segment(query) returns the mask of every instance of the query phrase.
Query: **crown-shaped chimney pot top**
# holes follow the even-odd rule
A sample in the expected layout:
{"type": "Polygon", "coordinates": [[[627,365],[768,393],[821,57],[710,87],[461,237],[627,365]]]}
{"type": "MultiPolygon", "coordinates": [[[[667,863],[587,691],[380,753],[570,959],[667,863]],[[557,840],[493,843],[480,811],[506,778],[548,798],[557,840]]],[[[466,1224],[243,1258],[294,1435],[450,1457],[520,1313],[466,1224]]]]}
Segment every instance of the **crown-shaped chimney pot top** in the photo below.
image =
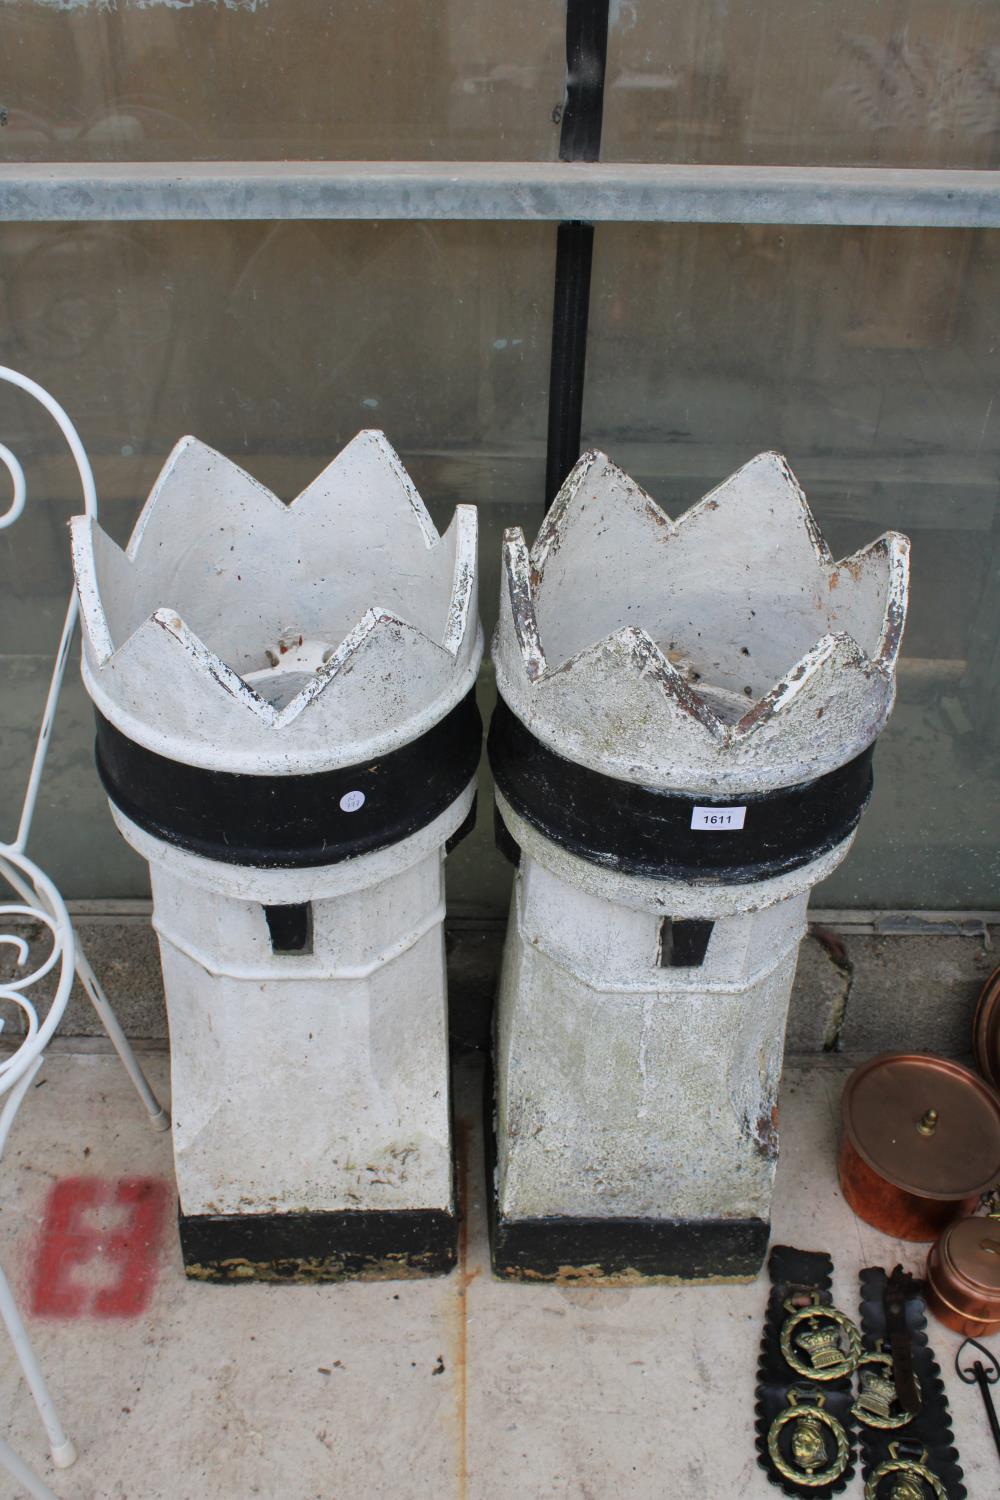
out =
{"type": "Polygon", "coordinates": [[[702,793],[751,792],[808,781],[852,759],[874,740],[890,711],[907,600],[908,540],[891,531],[839,564],[833,559],[786,460],[770,452],[753,459],[674,521],[641,487],[600,452],[583,456],[564,483],[529,553],[519,528],[505,533],[500,613],[493,649],[499,692],[533,733],[561,755],[609,775],[651,786],[702,793]]]}
{"type": "Polygon", "coordinates": [[[288,505],[231,461],[190,436],[179,441],[162,470],[123,553],[94,521],[79,516],[72,523],[74,563],[84,625],[84,678],[97,707],[121,732],[150,749],[184,763],[253,774],[283,774],[330,769],[384,754],[416,737],[445,715],[473,686],[483,646],[477,615],[477,520],[474,506],[458,506],[448,531],[441,537],[398,457],[381,432],[362,432],[288,505]]]}

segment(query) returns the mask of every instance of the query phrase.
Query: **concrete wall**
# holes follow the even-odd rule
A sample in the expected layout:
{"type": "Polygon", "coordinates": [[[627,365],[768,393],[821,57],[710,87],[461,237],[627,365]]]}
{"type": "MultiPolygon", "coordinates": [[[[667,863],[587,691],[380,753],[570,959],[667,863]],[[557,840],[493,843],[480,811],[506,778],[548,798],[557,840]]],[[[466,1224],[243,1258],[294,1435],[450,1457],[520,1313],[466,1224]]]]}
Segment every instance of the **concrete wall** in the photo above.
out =
{"type": "MultiPolygon", "coordinates": [[[[800,953],[787,1032],[789,1054],[837,1052],[855,1056],[894,1050],[924,1050],[963,1057],[971,1051],[971,1022],[979,989],[1000,960],[1000,915],[992,922],[981,915],[957,922],[943,915],[883,914],[876,919],[839,911],[816,911],[800,953]]],[[[164,1043],[167,1031],[158,953],[147,902],[75,902],[72,908],[80,940],[103,982],[129,1036],[155,1044],[164,1043]]],[[[487,1046],[505,923],[452,918],[446,925],[452,1041],[459,1046],[487,1046]]],[[[77,985],[64,1017],[61,1036],[80,1038],[104,1036],[89,1004],[77,985]]]]}

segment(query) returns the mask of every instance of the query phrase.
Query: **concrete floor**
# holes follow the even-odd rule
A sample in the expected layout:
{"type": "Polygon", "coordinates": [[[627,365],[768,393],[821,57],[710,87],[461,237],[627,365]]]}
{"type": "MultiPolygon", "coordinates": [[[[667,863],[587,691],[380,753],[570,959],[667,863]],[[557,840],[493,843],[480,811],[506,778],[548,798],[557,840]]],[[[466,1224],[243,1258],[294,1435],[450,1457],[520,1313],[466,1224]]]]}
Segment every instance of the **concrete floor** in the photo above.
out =
{"type": "MultiPolygon", "coordinates": [[[[132,1291],[149,1305],[135,1316],[32,1316],[49,1190],[61,1179],[147,1177],[171,1181],[170,1139],[148,1130],[123,1072],[111,1055],[52,1053],[11,1134],[3,1178],[2,1253],[55,1397],[81,1454],[74,1469],[57,1473],[48,1466],[42,1433],[8,1342],[0,1330],[0,1402],[8,1438],[66,1500],[370,1500],[512,1500],[613,1500],[724,1500],[776,1496],[756,1465],[752,1434],[754,1373],[767,1286],[609,1290],[500,1284],[490,1278],[483,1212],[478,1065],[459,1064],[456,1091],[469,1211],[459,1269],[447,1279],[318,1287],[197,1285],[183,1279],[170,1198],[151,1262],[138,1269],[98,1259],[77,1269],[73,1284],[88,1305],[137,1275],[132,1291]]],[[[845,1068],[828,1064],[787,1069],[782,1098],[782,1157],[775,1200],[774,1237],[804,1248],[828,1248],[835,1257],[837,1303],[856,1312],[858,1268],[867,1264],[920,1266],[923,1247],[894,1243],[857,1221],[838,1196],[835,1168],[836,1109],[845,1068]]],[[[957,1338],[935,1324],[931,1334],[946,1377],[970,1498],[996,1494],[1000,1471],[977,1392],[950,1374],[957,1338]]],[[[165,1088],[167,1058],[146,1053],[150,1074],[165,1088]]],[[[19,1493],[0,1475],[0,1496],[19,1493]]],[[[860,1474],[847,1493],[861,1495],[860,1474]]]]}

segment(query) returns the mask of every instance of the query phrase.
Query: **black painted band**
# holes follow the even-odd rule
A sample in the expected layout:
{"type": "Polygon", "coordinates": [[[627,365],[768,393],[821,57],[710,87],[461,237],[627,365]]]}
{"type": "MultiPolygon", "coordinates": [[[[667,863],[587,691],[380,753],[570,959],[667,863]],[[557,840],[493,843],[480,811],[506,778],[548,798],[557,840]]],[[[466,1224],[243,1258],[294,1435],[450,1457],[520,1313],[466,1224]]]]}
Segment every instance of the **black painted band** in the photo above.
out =
{"type": "Polygon", "coordinates": [[[610,777],[562,757],[537,740],[500,698],[489,729],[488,753],[495,783],[517,814],[562,848],[602,867],[644,878],[698,880],[735,884],[760,880],[800,867],[836,846],[856,827],[871,790],[873,744],[847,764],[815,780],[767,793],[731,794],[724,798],[664,791],[610,777]],[[692,828],[694,808],[728,809],[746,808],[743,828],[692,828]]]}
{"type": "Polygon", "coordinates": [[[446,1209],[417,1209],[409,1210],[353,1210],[290,1214],[225,1215],[179,1215],[180,1239],[186,1274],[190,1279],[235,1283],[243,1281],[327,1282],[351,1278],[388,1279],[447,1273],[455,1264],[458,1232],[457,1215],[446,1209]]]}
{"type": "Polygon", "coordinates": [[[495,1201],[491,1203],[491,1249],[494,1274],[505,1279],[562,1282],[633,1282],[649,1279],[707,1282],[754,1279],[763,1264],[769,1236],[769,1223],[758,1218],[699,1220],[550,1216],[519,1220],[504,1220],[497,1215],[495,1201]]]}
{"type": "Polygon", "coordinates": [[[402,747],[365,763],[311,774],[257,776],[210,770],[175,761],[139,746],[97,713],[96,761],[101,780],[113,804],[139,827],[170,844],[219,861],[268,868],[300,868],[330,865],[395,844],[430,824],[458,798],[475,773],[481,753],[482,725],[473,690],[424,735],[402,747]]]}

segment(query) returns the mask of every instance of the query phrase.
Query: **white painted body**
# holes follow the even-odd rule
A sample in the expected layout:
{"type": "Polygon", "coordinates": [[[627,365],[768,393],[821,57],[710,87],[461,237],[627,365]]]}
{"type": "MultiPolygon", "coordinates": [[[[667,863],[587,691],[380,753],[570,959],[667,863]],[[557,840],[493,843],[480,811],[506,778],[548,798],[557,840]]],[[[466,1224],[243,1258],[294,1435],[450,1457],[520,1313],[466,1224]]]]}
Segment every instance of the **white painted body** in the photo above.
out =
{"type": "MultiPolygon", "coordinates": [[[[617,779],[693,797],[730,800],[811,780],[851,760],[873,741],[891,709],[907,586],[907,539],[889,533],[853,558],[835,563],[783,458],[758,456],[675,522],[601,453],[582,457],[553,504],[530,554],[519,530],[508,531],[494,654],[500,695],[535,737],[564,758],[617,779]]],[[[776,1105],[787,1011],[810,888],[846,857],[851,837],[794,871],[750,884],[640,878],[573,855],[530,826],[498,792],[499,812],[521,851],[503,963],[496,1030],[497,1206],[500,1220],[513,1222],[554,1215],[581,1219],[768,1220],[777,1153],[776,1105]],[[664,918],[714,922],[704,961],[694,968],[661,968],[660,943],[664,918]]]]}
{"type": "Polygon", "coordinates": [[[221,864],[165,845],[117,814],[118,828],[149,863],[170,1027],[175,1165],[182,1212],[187,1215],[452,1208],[446,977],[443,946],[444,842],[470,810],[473,786],[443,815],[419,834],[389,848],[321,871],[272,871],[221,864]],[[313,954],[273,954],[263,905],[312,900],[313,954]]]}
{"type": "MultiPolygon", "coordinates": [[[[362,433],[288,506],[223,457],[188,437],[175,447],[123,553],[89,517],[73,522],[74,558],[84,631],[84,680],[97,707],[116,728],[141,746],[184,764],[230,773],[301,775],[372,761],[410,743],[441,720],[473,687],[483,647],[477,615],[476,512],[463,505],[442,537],[382,433],[362,433]]],[[[471,782],[432,823],[390,847],[322,867],[270,869],[222,862],[180,850],[112,810],[124,838],[149,861],[170,1029],[175,1159],[183,1215],[259,1215],[453,1208],[446,989],[443,938],[445,844],[472,808],[471,782]],[[312,952],[274,952],[264,907],[310,904],[312,952]]]]}
{"type": "Polygon", "coordinates": [[[852,839],[796,872],[751,886],[708,884],[695,887],[621,877],[569,854],[534,830],[500,798],[501,815],[521,849],[505,947],[496,1023],[497,1201],[501,1217],[509,1221],[551,1215],[661,1219],[768,1218],[777,1153],[776,1105],[788,1004],[811,884],[829,874],[846,855],[852,839]],[[689,969],[660,967],[660,926],[665,916],[715,919],[703,965],[689,969]]]}

